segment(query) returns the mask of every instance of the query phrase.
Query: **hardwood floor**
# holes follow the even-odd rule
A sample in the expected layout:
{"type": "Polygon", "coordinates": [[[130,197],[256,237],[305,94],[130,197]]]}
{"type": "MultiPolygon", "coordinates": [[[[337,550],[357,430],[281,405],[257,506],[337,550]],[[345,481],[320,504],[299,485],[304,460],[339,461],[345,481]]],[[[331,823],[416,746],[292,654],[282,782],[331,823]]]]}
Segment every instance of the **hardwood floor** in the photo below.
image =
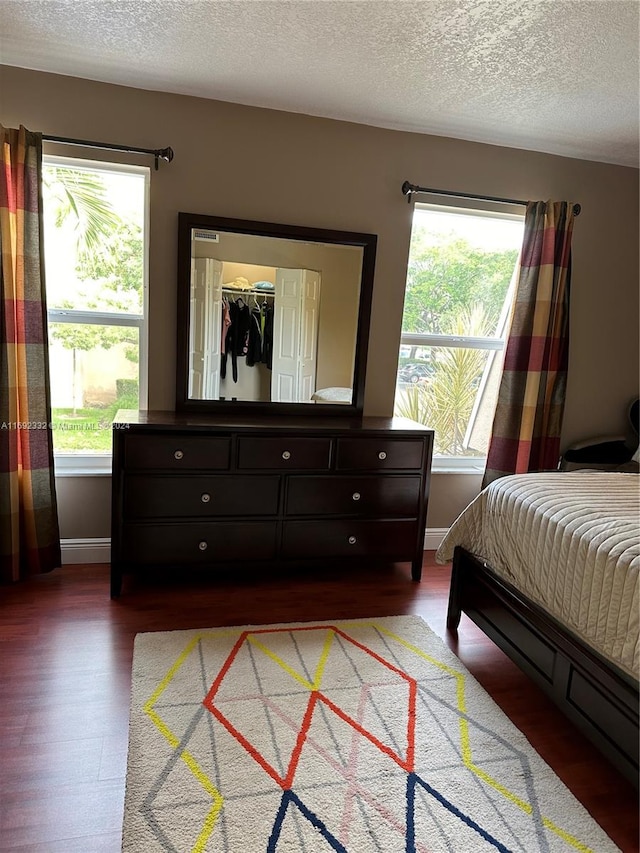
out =
{"type": "Polygon", "coordinates": [[[418,614],[442,637],[616,843],[624,853],[638,851],[638,794],[598,753],[511,662],[464,615],[457,639],[444,631],[450,568],[435,565],[432,552],[426,552],[422,583],[412,583],[407,565],[344,574],[336,568],[320,575],[225,577],[214,583],[191,577],[183,582],[126,578],[122,597],[114,602],[109,599],[109,573],[107,565],[69,566],[0,592],[0,849],[47,853],[119,853],[123,807],[131,662],[134,635],[139,632],[229,625],[409,614],[418,614]]]}

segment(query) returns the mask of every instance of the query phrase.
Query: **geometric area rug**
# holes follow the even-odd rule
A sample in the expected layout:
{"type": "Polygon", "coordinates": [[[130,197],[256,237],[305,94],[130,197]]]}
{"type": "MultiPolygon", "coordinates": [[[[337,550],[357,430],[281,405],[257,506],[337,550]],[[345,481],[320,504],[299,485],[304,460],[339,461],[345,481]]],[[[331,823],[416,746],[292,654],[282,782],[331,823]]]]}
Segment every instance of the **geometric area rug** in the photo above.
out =
{"type": "Polygon", "coordinates": [[[444,643],[417,615],[343,621],[234,627],[138,634],[135,640],[123,844],[124,853],[332,853],[482,853],[488,851],[608,853],[619,850],[444,643]]]}

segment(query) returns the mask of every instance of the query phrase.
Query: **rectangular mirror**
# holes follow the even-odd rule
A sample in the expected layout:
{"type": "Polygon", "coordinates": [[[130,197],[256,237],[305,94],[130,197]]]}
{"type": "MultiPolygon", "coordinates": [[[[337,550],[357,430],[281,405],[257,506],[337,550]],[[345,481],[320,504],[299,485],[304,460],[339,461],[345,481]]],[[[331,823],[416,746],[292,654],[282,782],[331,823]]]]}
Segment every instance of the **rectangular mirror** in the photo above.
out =
{"type": "Polygon", "coordinates": [[[362,414],[376,242],[375,235],[179,213],[176,407],[178,411],[275,412],[286,414],[362,414]]]}

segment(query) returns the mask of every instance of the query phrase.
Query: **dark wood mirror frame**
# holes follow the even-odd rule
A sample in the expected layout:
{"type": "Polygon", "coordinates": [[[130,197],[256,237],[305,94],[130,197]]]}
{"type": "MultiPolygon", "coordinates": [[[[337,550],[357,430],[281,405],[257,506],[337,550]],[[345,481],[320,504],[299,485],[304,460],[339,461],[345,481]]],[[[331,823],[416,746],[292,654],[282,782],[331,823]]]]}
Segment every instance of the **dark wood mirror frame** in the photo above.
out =
{"type": "Polygon", "coordinates": [[[179,216],[178,241],[177,338],[176,369],[176,410],[180,412],[233,415],[284,415],[361,417],[364,403],[364,390],[377,239],[377,235],[220,217],[180,212],[179,216]],[[300,403],[215,400],[190,398],[188,394],[189,359],[189,328],[191,285],[191,254],[192,232],[194,228],[233,232],[240,234],[343,246],[361,247],[363,251],[353,377],[353,392],[351,403],[300,403]]]}

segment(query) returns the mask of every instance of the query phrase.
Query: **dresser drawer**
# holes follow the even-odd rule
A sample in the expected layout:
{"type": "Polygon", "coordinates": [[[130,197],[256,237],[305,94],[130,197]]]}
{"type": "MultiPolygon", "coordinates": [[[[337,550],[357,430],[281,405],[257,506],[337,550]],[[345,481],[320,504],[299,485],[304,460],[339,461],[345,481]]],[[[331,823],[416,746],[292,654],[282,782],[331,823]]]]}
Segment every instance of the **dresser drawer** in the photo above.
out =
{"type": "Polygon", "coordinates": [[[200,469],[222,470],[229,468],[230,454],[230,437],[208,437],[188,436],[180,434],[172,435],[134,435],[125,437],[124,446],[124,463],[126,469],[173,469],[177,470],[200,469]]]}
{"type": "Polygon", "coordinates": [[[418,527],[416,520],[332,520],[330,521],[287,521],[284,526],[282,553],[285,558],[367,556],[371,558],[391,558],[397,560],[410,560],[415,556],[418,527]]]}
{"type": "Polygon", "coordinates": [[[278,511],[280,476],[220,475],[215,476],[177,475],[162,476],[130,474],[126,476],[124,491],[124,510],[126,517],[131,519],[142,518],[213,516],[246,516],[275,515],[278,511]]]}
{"type": "Polygon", "coordinates": [[[339,438],[337,444],[337,454],[336,469],[341,470],[352,470],[421,469],[423,456],[425,444],[421,440],[412,440],[364,438],[360,439],[339,438]]]}
{"type": "Polygon", "coordinates": [[[282,436],[273,438],[259,437],[240,437],[238,441],[238,465],[239,469],[318,470],[328,469],[330,462],[331,442],[329,438],[299,438],[282,436]]]}
{"type": "Polygon", "coordinates": [[[144,565],[201,564],[218,561],[255,560],[272,559],[276,553],[276,522],[247,521],[243,522],[212,522],[145,524],[126,524],[123,530],[123,548],[127,561],[144,565]]]}
{"type": "Polygon", "coordinates": [[[381,517],[390,516],[418,517],[421,480],[419,476],[404,477],[391,475],[386,477],[366,476],[294,476],[289,479],[286,503],[286,515],[352,515],[381,517]]]}

